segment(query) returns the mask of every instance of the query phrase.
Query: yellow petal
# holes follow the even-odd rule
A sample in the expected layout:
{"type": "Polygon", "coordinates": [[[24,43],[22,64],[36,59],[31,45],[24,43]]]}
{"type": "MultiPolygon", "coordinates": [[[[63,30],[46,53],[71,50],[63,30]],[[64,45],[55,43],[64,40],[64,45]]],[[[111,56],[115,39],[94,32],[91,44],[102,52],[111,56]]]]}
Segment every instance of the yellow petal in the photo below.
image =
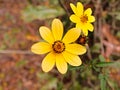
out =
{"type": "Polygon", "coordinates": [[[80,18],[77,16],[73,14],[70,16],[70,20],[75,23],[80,22],[80,18]]]}
{"type": "Polygon", "coordinates": [[[44,72],[48,72],[49,71],[54,67],[55,63],[55,57],[54,53],[51,52],[43,59],[42,64],[42,69],[44,72]]]}
{"type": "Polygon", "coordinates": [[[81,30],[77,28],[73,28],[69,30],[68,31],[64,37],[62,41],[65,43],[71,43],[77,40],[81,33],[81,30]]]}
{"type": "Polygon", "coordinates": [[[40,54],[44,54],[51,51],[52,49],[52,45],[48,43],[44,42],[40,42],[33,44],[31,48],[31,50],[33,53],[40,54]]]}
{"type": "Polygon", "coordinates": [[[63,54],[64,57],[66,61],[67,62],[71,65],[74,66],[78,66],[82,64],[82,62],[80,58],[79,57],[79,56],[72,54],[68,52],[64,51],[63,54]]]}
{"type": "Polygon", "coordinates": [[[88,34],[88,28],[86,24],[78,23],[76,24],[76,28],[80,28],[84,35],[87,36],[88,34]]]}
{"type": "Polygon", "coordinates": [[[56,66],[59,72],[63,74],[65,74],[67,71],[67,64],[62,54],[57,54],[56,57],[56,66]]]}
{"type": "Polygon", "coordinates": [[[54,19],[52,22],[52,32],[55,39],[56,40],[61,40],[63,35],[63,26],[62,22],[58,19],[54,19]]]}
{"type": "Polygon", "coordinates": [[[95,21],[95,17],[93,16],[89,16],[88,18],[88,22],[94,22],[95,21]]]}
{"type": "Polygon", "coordinates": [[[73,54],[77,55],[81,55],[85,53],[86,53],[86,49],[85,46],[83,46],[79,44],[73,43],[75,44],[66,44],[66,49],[65,50],[73,54]]]}
{"type": "Polygon", "coordinates": [[[87,8],[89,9],[85,10],[84,15],[85,13],[88,17],[89,16],[93,13],[92,12],[91,8],[87,8]]]}
{"type": "Polygon", "coordinates": [[[83,25],[80,21],[79,23],[76,24],[76,28],[78,28],[82,29],[83,25]]]}
{"type": "Polygon", "coordinates": [[[87,23],[86,26],[89,30],[90,31],[92,32],[94,28],[92,24],[91,23],[87,23]]]}
{"type": "Polygon", "coordinates": [[[45,27],[46,26],[41,26],[39,29],[40,34],[43,39],[50,43],[53,43],[54,41],[54,39],[52,33],[49,28],[45,27]]]}
{"type": "Polygon", "coordinates": [[[88,36],[88,31],[87,27],[85,28],[83,28],[82,31],[85,36],[88,36]]]}
{"type": "Polygon", "coordinates": [[[82,3],[78,2],[77,5],[77,15],[79,16],[83,15],[83,9],[84,11],[82,3]]]}
{"type": "Polygon", "coordinates": [[[71,3],[70,2],[70,6],[74,13],[76,14],[77,13],[77,9],[75,5],[71,3]]]}

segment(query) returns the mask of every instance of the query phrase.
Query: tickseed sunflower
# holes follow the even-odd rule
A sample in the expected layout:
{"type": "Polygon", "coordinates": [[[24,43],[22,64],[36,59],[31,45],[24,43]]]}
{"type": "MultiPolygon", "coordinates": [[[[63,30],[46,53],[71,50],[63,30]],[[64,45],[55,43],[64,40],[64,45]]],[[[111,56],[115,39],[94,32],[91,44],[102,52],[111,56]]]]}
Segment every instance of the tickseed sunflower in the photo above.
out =
{"type": "Polygon", "coordinates": [[[73,28],[69,30],[68,31],[64,37],[63,36],[63,26],[62,22],[58,19],[54,19],[52,22],[51,30],[48,28],[44,26],[41,26],[39,29],[40,34],[41,36],[45,41],[38,42],[32,45],[31,50],[34,53],[39,54],[43,54],[47,53],[47,54],[43,60],[41,65],[44,72],[48,72],[49,71],[56,65],[57,68],[60,73],[65,74],[67,71],[67,63],[73,66],[78,66],[82,64],[81,60],[78,55],[81,55],[85,53],[86,52],[86,48],[83,46],[79,44],[75,43],[74,43],[80,35],[81,31],[76,28],[73,28]]]}
{"type": "Polygon", "coordinates": [[[73,5],[75,4],[70,3],[70,6],[74,13],[74,15],[73,13],[70,17],[70,20],[74,23],[76,23],[76,28],[80,28],[85,36],[89,35],[88,34],[88,30],[92,32],[94,28],[92,24],[91,23],[95,21],[95,18],[92,14],[91,16],[92,12],[91,8],[89,8],[84,11],[84,8],[82,4],[83,3],[77,2],[77,6],[73,5]]]}

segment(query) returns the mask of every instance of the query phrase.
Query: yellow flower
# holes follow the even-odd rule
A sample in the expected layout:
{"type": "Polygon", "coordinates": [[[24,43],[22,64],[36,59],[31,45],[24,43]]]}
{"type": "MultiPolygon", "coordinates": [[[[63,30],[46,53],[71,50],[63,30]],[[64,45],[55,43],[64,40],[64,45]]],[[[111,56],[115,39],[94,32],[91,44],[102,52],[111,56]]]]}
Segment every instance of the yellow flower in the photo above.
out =
{"type": "Polygon", "coordinates": [[[54,19],[52,22],[51,30],[48,28],[44,26],[41,26],[39,30],[41,37],[45,40],[44,42],[40,42],[33,44],[32,48],[31,46],[31,51],[37,54],[43,54],[48,53],[44,59],[43,58],[42,64],[42,68],[44,72],[48,72],[49,71],[56,65],[57,68],[59,72],[63,74],[67,72],[67,63],[73,66],[78,66],[82,64],[81,60],[78,55],[81,55],[85,53],[86,52],[86,48],[83,46],[76,43],[74,43],[80,35],[81,31],[76,28],[73,28],[68,31],[64,37],[63,36],[63,26],[62,22],[58,19],[54,19]]]}
{"type": "Polygon", "coordinates": [[[89,35],[88,34],[88,30],[91,31],[93,31],[94,28],[92,24],[91,23],[95,21],[95,17],[91,15],[92,13],[92,12],[91,8],[88,8],[88,9],[84,11],[84,9],[83,5],[79,2],[78,1],[77,6],[75,6],[71,3],[70,2],[70,7],[71,7],[74,13],[74,15],[73,13],[70,17],[70,20],[75,23],[76,23],[76,28],[80,28],[85,36],[89,35]]]}

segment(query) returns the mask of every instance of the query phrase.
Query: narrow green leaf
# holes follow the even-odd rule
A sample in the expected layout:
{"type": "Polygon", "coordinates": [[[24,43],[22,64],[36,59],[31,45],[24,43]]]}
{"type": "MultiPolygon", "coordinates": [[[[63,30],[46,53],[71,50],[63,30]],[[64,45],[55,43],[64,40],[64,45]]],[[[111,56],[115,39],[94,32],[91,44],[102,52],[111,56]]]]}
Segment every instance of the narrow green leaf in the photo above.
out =
{"type": "Polygon", "coordinates": [[[105,76],[103,74],[99,74],[100,84],[100,86],[101,90],[106,90],[106,83],[105,76]]]}
{"type": "Polygon", "coordinates": [[[90,64],[94,65],[98,62],[98,58],[97,58],[90,60],[90,64]]]}
{"type": "Polygon", "coordinates": [[[94,66],[99,67],[105,67],[109,66],[113,64],[113,62],[100,62],[94,66]]]}
{"type": "Polygon", "coordinates": [[[69,64],[69,70],[81,70],[85,69],[85,66],[83,65],[76,67],[70,66],[69,64]]]}
{"type": "Polygon", "coordinates": [[[62,82],[58,82],[57,86],[57,90],[62,90],[63,86],[63,83],[62,82]]]}
{"type": "Polygon", "coordinates": [[[105,62],[105,59],[103,55],[99,55],[99,58],[101,62],[105,62]]]}
{"type": "Polygon", "coordinates": [[[93,69],[97,72],[100,72],[100,68],[98,68],[94,66],[93,65],[93,69]]]}

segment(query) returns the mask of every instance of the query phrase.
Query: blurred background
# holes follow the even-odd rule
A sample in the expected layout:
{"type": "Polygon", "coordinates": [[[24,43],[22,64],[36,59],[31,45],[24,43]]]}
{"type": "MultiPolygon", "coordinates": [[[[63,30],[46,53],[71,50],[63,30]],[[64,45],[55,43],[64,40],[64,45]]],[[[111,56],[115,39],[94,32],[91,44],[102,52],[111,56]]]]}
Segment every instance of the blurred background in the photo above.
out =
{"type": "Polygon", "coordinates": [[[120,90],[120,5],[120,0],[0,0],[0,90],[120,90]],[[94,24],[94,32],[89,32],[89,36],[87,38],[87,42],[86,46],[88,51],[84,56],[80,56],[83,62],[83,65],[76,67],[69,66],[69,70],[65,75],[61,75],[55,68],[48,73],[44,73],[41,69],[41,62],[45,55],[36,55],[30,52],[31,45],[41,40],[39,33],[39,27],[43,25],[49,27],[51,22],[55,18],[59,18],[63,22],[66,32],[70,28],[76,25],[70,22],[69,17],[72,13],[71,9],[69,5],[70,2],[75,4],[79,1],[84,4],[85,9],[89,7],[93,10],[93,15],[95,16],[96,20],[94,24]]]}

